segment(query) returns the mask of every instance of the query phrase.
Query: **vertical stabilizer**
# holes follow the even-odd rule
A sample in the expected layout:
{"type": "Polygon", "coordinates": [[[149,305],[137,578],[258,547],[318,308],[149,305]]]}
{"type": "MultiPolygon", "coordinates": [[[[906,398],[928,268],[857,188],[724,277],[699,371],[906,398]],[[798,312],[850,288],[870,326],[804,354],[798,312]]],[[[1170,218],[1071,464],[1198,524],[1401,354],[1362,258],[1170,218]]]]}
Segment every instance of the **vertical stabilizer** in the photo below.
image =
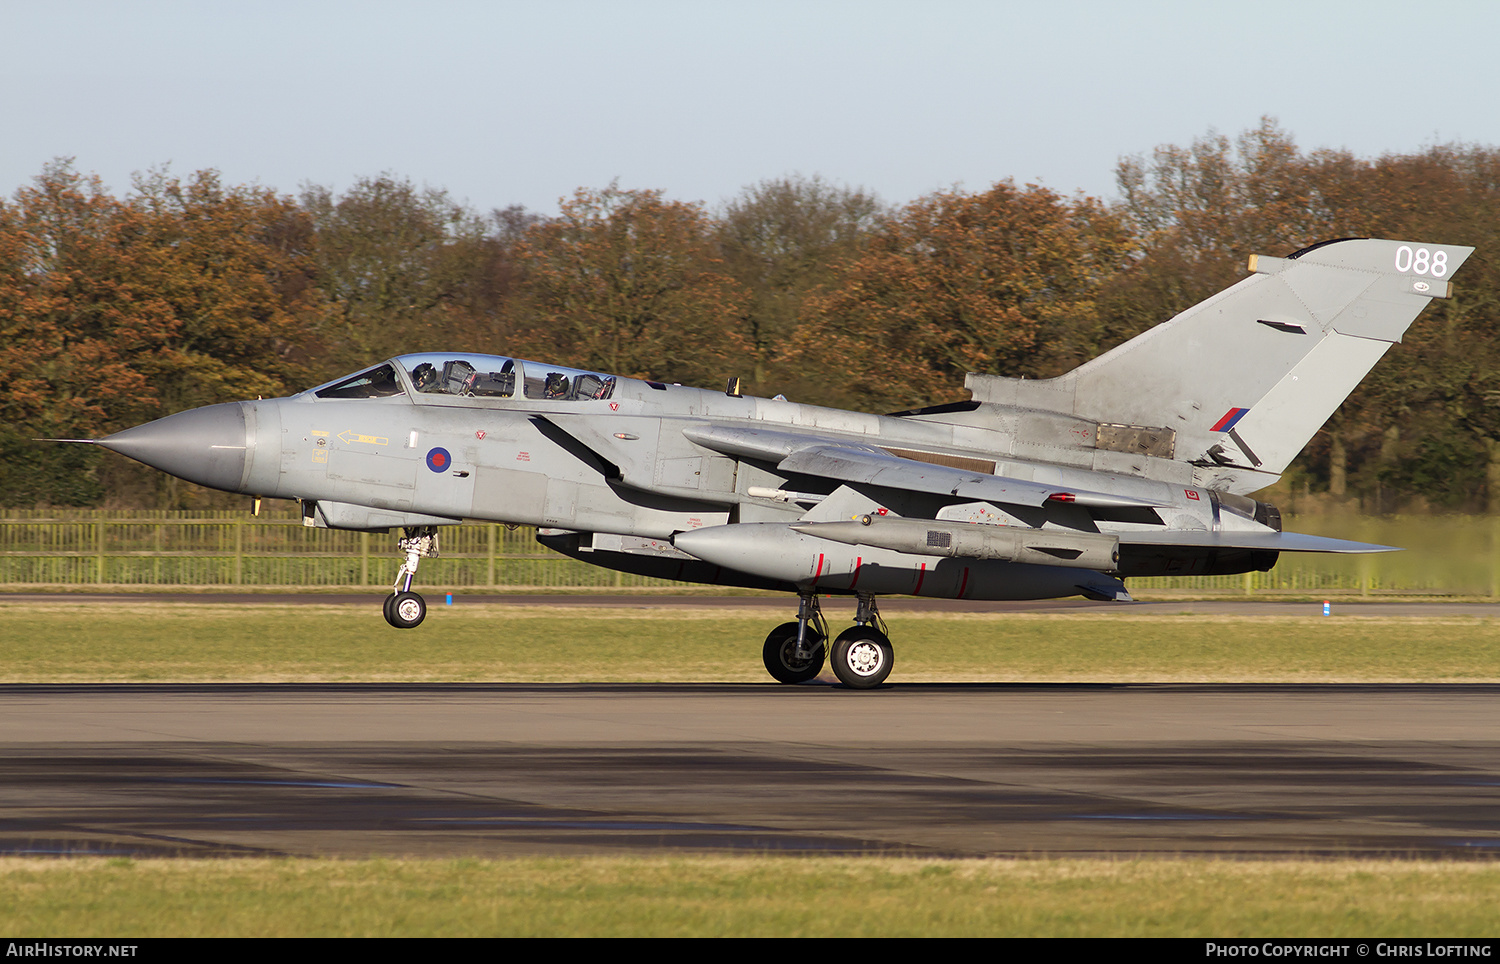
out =
{"type": "Polygon", "coordinates": [[[971,374],[968,384],[977,400],[1060,412],[1103,423],[1162,427],[1176,432],[1175,459],[1202,466],[1203,483],[1235,492],[1251,492],[1273,481],[1431,300],[1451,294],[1451,277],[1473,251],[1472,247],[1370,239],[1347,239],[1316,244],[1285,258],[1251,256],[1250,277],[1061,377],[1033,382],[971,374]]]}

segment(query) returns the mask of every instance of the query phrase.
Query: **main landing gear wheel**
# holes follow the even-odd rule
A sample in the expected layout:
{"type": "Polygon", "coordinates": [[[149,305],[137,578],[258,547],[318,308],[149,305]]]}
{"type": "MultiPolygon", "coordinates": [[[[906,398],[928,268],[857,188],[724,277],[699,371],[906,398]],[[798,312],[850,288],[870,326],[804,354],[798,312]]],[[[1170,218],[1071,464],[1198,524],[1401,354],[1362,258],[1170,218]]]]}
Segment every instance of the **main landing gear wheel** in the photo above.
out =
{"type": "Polygon", "coordinates": [[[797,652],[799,622],[793,621],[778,626],[769,634],[764,644],[763,655],[764,664],[771,676],[781,683],[792,684],[805,682],[816,678],[823,668],[825,660],[825,637],[810,627],[807,632],[807,641],[813,652],[805,658],[799,658],[797,652]]]}
{"type": "Polygon", "coordinates": [[[837,638],[831,650],[830,659],[835,675],[845,685],[854,689],[867,689],[879,686],[888,677],[893,665],[893,646],[885,634],[869,626],[855,626],[841,633],[837,638]]]}
{"type": "Polygon", "coordinates": [[[384,610],[385,617],[392,626],[398,628],[414,628],[422,622],[426,614],[426,602],[420,594],[408,590],[388,597],[384,610]]]}

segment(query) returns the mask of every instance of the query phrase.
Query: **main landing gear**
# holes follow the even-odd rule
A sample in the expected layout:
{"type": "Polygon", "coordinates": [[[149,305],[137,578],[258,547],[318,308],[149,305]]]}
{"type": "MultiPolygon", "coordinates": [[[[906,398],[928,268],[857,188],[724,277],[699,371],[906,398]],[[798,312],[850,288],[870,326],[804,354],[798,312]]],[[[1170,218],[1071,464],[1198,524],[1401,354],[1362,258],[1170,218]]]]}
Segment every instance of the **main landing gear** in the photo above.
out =
{"type": "Polygon", "coordinates": [[[398,551],[405,553],[405,559],[398,570],[391,594],[385,598],[383,614],[389,624],[397,628],[415,628],[424,620],[426,613],[426,603],[421,595],[411,590],[412,579],[417,570],[420,558],[438,556],[437,526],[423,526],[403,528],[404,536],[398,540],[398,551]]]}
{"type": "Polygon", "coordinates": [[[766,668],[777,681],[784,683],[801,683],[815,678],[821,672],[826,658],[831,663],[835,675],[845,686],[856,689],[874,688],[886,680],[893,665],[893,650],[873,594],[860,593],[854,626],[842,632],[825,652],[828,629],[816,596],[811,593],[799,593],[799,619],[779,626],[770,633],[764,645],[763,658],[766,668]]]}
{"type": "Polygon", "coordinates": [[[782,624],[771,631],[766,640],[763,650],[763,661],[768,671],[778,682],[791,684],[805,682],[817,677],[824,665],[827,634],[827,626],[816,597],[810,593],[801,593],[799,597],[799,612],[797,621],[782,624]]]}

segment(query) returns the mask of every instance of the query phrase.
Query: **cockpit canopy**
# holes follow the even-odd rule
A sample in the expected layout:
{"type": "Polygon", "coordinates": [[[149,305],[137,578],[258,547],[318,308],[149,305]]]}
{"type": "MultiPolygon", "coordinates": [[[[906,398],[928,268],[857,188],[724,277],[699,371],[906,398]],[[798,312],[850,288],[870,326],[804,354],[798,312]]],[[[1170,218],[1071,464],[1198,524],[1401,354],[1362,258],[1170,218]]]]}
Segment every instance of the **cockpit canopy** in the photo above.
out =
{"type": "Polygon", "coordinates": [[[411,390],[421,395],[566,401],[609,399],[614,394],[617,380],[615,376],[499,356],[450,353],[420,353],[400,356],[381,365],[312,390],[318,398],[378,398],[404,394],[411,390]]]}

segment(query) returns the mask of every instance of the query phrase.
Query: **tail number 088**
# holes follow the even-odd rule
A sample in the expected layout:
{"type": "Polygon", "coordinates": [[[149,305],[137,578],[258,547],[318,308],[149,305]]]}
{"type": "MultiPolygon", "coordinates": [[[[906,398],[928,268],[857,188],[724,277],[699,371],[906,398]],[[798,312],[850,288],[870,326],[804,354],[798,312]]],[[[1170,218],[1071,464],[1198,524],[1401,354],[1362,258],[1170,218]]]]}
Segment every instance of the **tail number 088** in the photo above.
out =
{"type": "Polygon", "coordinates": [[[1409,246],[1403,245],[1397,249],[1395,256],[1395,268],[1398,272],[1425,275],[1440,278],[1448,272],[1447,255],[1445,251],[1439,250],[1432,252],[1425,248],[1418,248],[1414,250],[1409,246]]]}

